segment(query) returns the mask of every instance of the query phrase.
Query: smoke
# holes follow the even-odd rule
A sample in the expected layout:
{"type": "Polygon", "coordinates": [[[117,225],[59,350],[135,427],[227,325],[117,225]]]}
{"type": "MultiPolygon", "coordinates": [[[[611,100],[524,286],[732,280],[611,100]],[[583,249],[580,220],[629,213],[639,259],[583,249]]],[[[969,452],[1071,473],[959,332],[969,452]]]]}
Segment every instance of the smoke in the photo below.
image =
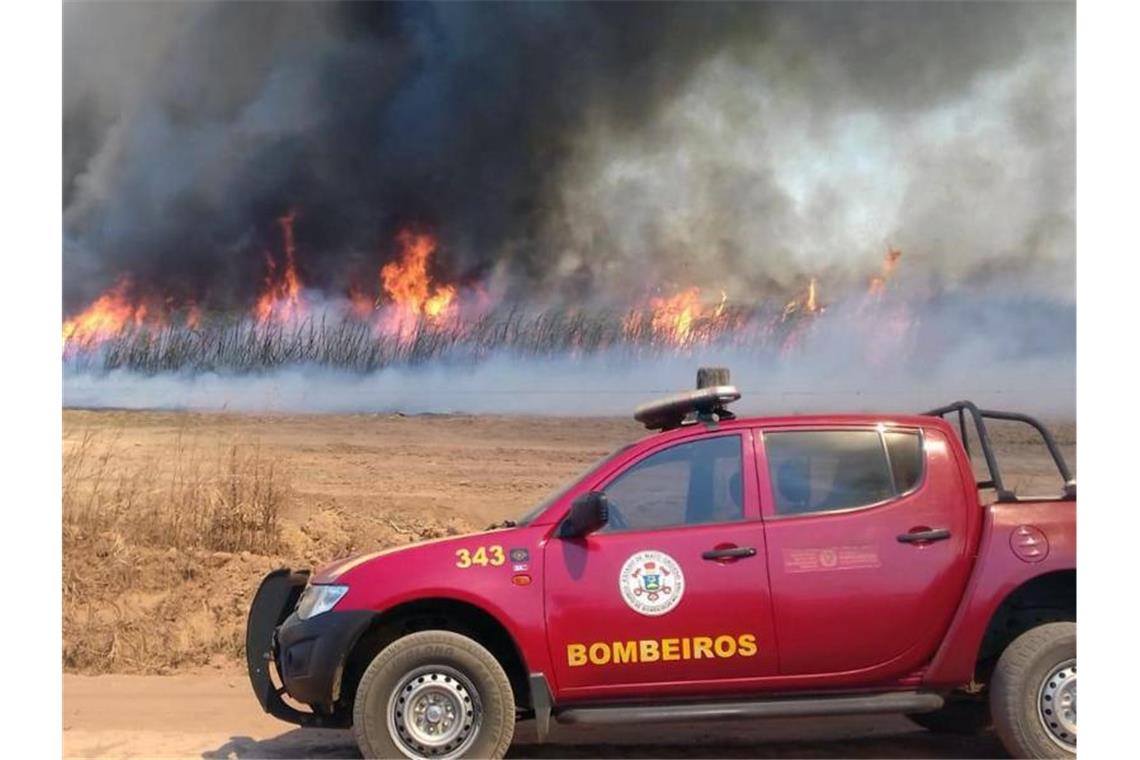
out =
{"type": "Polygon", "coordinates": [[[818,278],[828,311],[790,358],[765,350],[709,348],[653,358],[615,351],[553,359],[497,354],[475,366],[390,367],[367,377],[309,366],[250,376],[65,372],[65,404],[319,411],[626,412],[643,397],[690,386],[697,364],[728,364],[746,393],[744,410],[923,408],[969,394],[982,403],[1070,413],[1075,382],[1075,7],[1064,3],[182,3],[150,4],[68,3],[64,15],[64,308],[71,314],[125,275],[139,293],[247,314],[263,282],[266,252],[280,250],[279,216],[295,210],[296,264],[309,293],[332,302],[395,258],[400,229],[428,229],[440,240],[432,277],[461,287],[488,283],[496,298],[532,305],[630,306],[651,294],[696,285],[745,304],[801,293],[808,278],[818,278]],[[857,300],[890,244],[905,253],[894,285],[909,296],[908,328],[894,335],[891,319],[861,320],[857,300]]]}
{"type": "Polygon", "coordinates": [[[885,325],[859,318],[851,304],[837,306],[839,313],[812,323],[802,336],[794,361],[788,361],[779,348],[700,347],[678,355],[612,349],[582,356],[521,356],[502,351],[476,363],[441,358],[426,364],[390,366],[378,372],[361,373],[316,366],[284,367],[265,373],[226,374],[213,372],[146,374],[123,370],[65,373],[65,406],[215,410],[246,412],[432,413],[626,414],[643,401],[692,386],[697,366],[728,366],[744,395],[736,410],[747,413],[822,411],[919,411],[965,397],[995,409],[1004,407],[1067,418],[1073,414],[1075,345],[1073,308],[1033,299],[998,300],[985,297],[964,302],[955,298],[928,304],[920,321],[905,313],[895,332],[888,313],[885,325]]]}
{"type": "Polygon", "coordinates": [[[812,274],[853,282],[874,269],[888,242],[906,251],[908,269],[933,287],[947,289],[1005,278],[1038,292],[1071,301],[1074,263],[1074,13],[1071,5],[1034,3],[556,4],[285,3],[169,4],[83,3],[64,9],[64,297],[67,310],[79,308],[125,273],[146,292],[192,298],[215,308],[247,308],[261,282],[264,252],[276,246],[274,220],[288,209],[297,209],[298,264],[306,285],[336,293],[394,256],[393,235],[405,225],[428,227],[441,238],[440,275],[459,283],[501,275],[516,299],[536,290],[574,299],[624,297],[660,286],[696,284],[725,289],[736,299],[787,291],[812,274]]]}

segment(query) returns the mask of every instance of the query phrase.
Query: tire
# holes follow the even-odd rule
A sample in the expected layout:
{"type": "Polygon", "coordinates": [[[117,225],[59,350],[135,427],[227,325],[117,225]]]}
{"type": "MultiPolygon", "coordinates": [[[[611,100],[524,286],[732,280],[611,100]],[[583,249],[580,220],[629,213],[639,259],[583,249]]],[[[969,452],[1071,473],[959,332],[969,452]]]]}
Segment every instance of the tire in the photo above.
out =
{"type": "Polygon", "coordinates": [[[1037,626],[1022,634],[1008,646],[999,659],[991,681],[991,706],[995,729],[1003,745],[1012,756],[1023,758],[1075,758],[1076,740],[1076,624],[1071,622],[1059,622],[1037,626]]]}
{"type": "Polygon", "coordinates": [[[988,730],[992,725],[992,720],[990,707],[985,697],[964,697],[950,696],[943,708],[932,712],[908,714],[907,717],[916,724],[934,733],[958,735],[975,735],[988,730]]]}
{"type": "Polygon", "coordinates": [[[467,757],[502,758],[513,738],[516,717],[513,691],[504,669],[489,651],[474,640],[451,631],[433,630],[412,633],[393,642],[378,654],[363,673],[355,695],[352,731],[364,758],[432,757],[437,758],[467,757]]]}

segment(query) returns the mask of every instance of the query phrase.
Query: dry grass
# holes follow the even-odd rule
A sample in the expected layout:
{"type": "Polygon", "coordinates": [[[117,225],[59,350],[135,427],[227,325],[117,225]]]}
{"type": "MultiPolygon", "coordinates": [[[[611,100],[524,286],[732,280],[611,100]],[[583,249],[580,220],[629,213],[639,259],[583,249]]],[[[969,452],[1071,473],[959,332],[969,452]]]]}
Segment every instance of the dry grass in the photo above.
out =
{"type": "Polygon", "coordinates": [[[456,533],[468,528],[421,520],[387,519],[382,527],[363,525],[357,517],[336,508],[318,508],[300,525],[282,518],[297,495],[282,467],[254,441],[203,442],[183,428],[173,432],[174,441],[140,457],[120,430],[86,428],[65,439],[63,463],[63,667],[70,672],[168,673],[194,667],[238,661],[243,656],[245,617],[258,583],[269,570],[282,566],[309,567],[367,547],[381,547],[456,533]]]}
{"type": "Polygon", "coordinates": [[[122,441],[116,432],[104,437],[86,429],[74,441],[66,442],[63,463],[63,594],[64,666],[70,670],[164,672],[189,662],[204,664],[217,655],[230,660],[242,652],[240,624],[244,598],[257,577],[271,565],[280,543],[280,514],[291,490],[272,462],[262,457],[259,445],[229,444],[207,460],[180,433],[173,451],[123,467],[122,441]],[[203,577],[216,575],[217,584],[202,585],[203,577]]]}
{"type": "Polygon", "coordinates": [[[112,532],[138,547],[196,549],[232,552],[274,553],[278,548],[279,516],[291,489],[276,470],[274,463],[262,457],[259,445],[230,444],[211,461],[204,461],[196,447],[188,446],[180,433],[167,467],[152,459],[128,469],[109,466],[117,454],[118,440],[100,441],[92,431],[87,431],[65,452],[63,464],[63,520],[66,535],[89,537],[112,532]]]}

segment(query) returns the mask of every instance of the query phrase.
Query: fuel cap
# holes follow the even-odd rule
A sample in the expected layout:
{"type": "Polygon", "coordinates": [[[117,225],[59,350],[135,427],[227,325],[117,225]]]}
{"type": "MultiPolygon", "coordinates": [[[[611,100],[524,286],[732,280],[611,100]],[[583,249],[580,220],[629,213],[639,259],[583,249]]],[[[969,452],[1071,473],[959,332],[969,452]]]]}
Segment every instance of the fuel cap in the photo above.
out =
{"type": "Polygon", "coordinates": [[[1010,535],[1010,545],[1013,552],[1018,558],[1026,562],[1039,562],[1046,558],[1049,550],[1049,543],[1044,533],[1034,525],[1020,525],[1010,535]]]}

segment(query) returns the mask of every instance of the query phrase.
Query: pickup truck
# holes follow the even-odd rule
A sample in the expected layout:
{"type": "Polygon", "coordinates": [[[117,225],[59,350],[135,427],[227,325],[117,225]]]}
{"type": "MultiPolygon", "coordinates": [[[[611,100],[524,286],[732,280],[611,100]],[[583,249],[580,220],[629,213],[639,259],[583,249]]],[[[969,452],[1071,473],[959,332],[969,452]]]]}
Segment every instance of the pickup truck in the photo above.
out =
{"type": "Polygon", "coordinates": [[[712,719],[902,713],[929,730],[964,733],[993,729],[1012,756],[1072,758],[1076,749],[1076,483],[1052,434],[1032,416],[981,409],[965,400],[920,415],[858,414],[736,418],[727,407],[741,395],[731,384],[708,385],[642,406],[634,416],[655,432],[612,453],[520,518],[477,532],[338,560],[311,572],[280,569],[265,577],[251,605],[247,629],[247,666],[256,697],[268,713],[301,726],[351,728],[364,757],[502,757],[519,720],[532,720],[540,742],[554,720],[562,724],[648,723],[712,719]],[[995,419],[1027,424],[1039,432],[1063,485],[1055,497],[1021,497],[1006,488],[986,423],[995,419]]]}

